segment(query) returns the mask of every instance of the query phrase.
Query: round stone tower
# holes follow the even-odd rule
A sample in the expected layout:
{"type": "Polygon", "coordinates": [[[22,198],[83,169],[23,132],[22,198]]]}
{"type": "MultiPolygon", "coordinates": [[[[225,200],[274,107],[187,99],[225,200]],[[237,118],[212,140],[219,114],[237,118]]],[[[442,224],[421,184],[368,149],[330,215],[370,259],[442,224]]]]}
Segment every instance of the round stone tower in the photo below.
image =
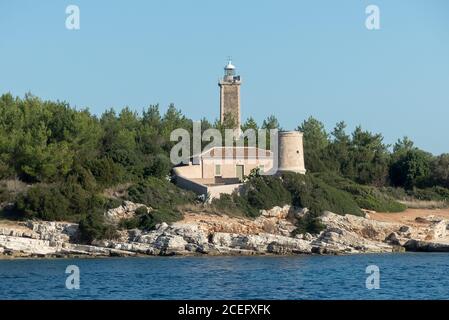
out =
{"type": "Polygon", "coordinates": [[[296,131],[279,131],[278,134],[278,171],[283,172],[287,171],[300,173],[304,175],[306,171],[304,163],[303,140],[303,136],[302,132],[296,131]]]}

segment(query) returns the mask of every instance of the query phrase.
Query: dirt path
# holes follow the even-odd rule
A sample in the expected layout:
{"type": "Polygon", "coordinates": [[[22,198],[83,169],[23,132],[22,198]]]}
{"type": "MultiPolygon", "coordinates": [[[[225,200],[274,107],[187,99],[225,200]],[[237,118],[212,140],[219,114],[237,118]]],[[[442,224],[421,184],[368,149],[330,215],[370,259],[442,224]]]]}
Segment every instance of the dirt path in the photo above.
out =
{"type": "Polygon", "coordinates": [[[444,209],[408,209],[405,211],[397,213],[384,213],[378,212],[369,214],[370,218],[375,220],[389,222],[404,224],[411,225],[416,225],[415,218],[419,217],[423,217],[431,215],[437,216],[449,219],[449,207],[444,209]]]}

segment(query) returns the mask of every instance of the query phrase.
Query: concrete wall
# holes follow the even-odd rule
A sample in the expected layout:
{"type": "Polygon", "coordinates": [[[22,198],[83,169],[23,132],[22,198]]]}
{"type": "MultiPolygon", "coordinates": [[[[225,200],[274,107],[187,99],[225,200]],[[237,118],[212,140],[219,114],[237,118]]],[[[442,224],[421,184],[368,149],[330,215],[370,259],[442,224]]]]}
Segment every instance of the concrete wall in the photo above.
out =
{"type": "Polygon", "coordinates": [[[198,194],[207,194],[208,190],[207,186],[204,185],[189,179],[182,176],[178,175],[175,181],[177,186],[184,189],[190,190],[198,194]]]}
{"type": "Polygon", "coordinates": [[[202,165],[200,164],[196,165],[188,164],[190,165],[175,167],[173,170],[176,175],[178,175],[183,176],[183,177],[192,179],[197,178],[201,178],[202,176],[202,165]]]}
{"type": "Polygon", "coordinates": [[[267,171],[272,168],[273,164],[273,159],[249,159],[245,160],[243,159],[225,160],[221,160],[203,159],[203,178],[211,178],[215,177],[215,165],[220,163],[221,167],[221,177],[226,178],[233,178],[237,177],[236,165],[244,165],[244,175],[249,175],[252,169],[256,168],[263,164],[264,170],[267,171]]]}
{"type": "Polygon", "coordinates": [[[227,184],[229,185],[212,186],[208,187],[208,191],[210,194],[210,199],[217,198],[219,198],[221,194],[231,194],[236,190],[240,190],[243,184],[227,184]]]}
{"type": "Polygon", "coordinates": [[[221,194],[231,194],[236,190],[240,190],[243,184],[239,183],[235,184],[229,184],[213,186],[207,186],[203,184],[198,181],[191,180],[187,178],[180,176],[176,176],[176,184],[178,187],[192,191],[200,195],[204,194],[205,195],[209,193],[211,200],[215,198],[219,198],[221,194]]]}

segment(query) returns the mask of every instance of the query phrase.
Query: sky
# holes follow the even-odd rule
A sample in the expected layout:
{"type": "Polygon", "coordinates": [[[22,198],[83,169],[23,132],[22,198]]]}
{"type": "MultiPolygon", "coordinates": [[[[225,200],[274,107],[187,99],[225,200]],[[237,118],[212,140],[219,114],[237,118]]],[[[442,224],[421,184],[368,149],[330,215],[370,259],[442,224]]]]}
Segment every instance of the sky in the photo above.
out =
{"type": "Polygon", "coordinates": [[[151,104],[160,104],[162,113],[173,102],[187,117],[198,120],[204,117],[212,121],[219,117],[219,89],[217,83],[229,55],[242,78],[241,95],[242,121],[251,116],[259,123],[273,113],[285,129],[294,129],[311,115],[323,122],[330,131],[338,121],[345,120],[350,132],[358,125],[369,131],[382,133],[386,143],[391,144],[406,135],[419,147],[435,154],[449,152],[449,0],[326,0],[256,0],[189,0],[130,0],[126,1],[84,0],[0,0],[0,94],[9,92],[18,97],[29,92],[44,99],[65,101],[78,108],[86,108],[98,115],[110,108],[118,110],[126,106],[140,112],[151,104]],[[364,12],[368,5],[377,5],[380,11],[380,30],[368,30],[365,25],[368,14],[364,12]],[[77,5],[80,10],[80,30],[66,29],[67,5],[77,5]]]}

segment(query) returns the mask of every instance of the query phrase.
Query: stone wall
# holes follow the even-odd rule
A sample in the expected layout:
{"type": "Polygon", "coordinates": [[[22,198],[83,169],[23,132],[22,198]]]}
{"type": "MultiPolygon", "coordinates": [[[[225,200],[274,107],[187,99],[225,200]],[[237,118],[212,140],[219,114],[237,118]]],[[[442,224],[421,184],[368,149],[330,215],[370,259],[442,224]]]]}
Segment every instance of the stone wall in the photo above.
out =
{"type": "Polygon", "coordinates": [[[211,186],[207,187],[207,191],[210,195],[210,199],[217,198],[219,198],[221,194],[231,194],[235,191],[241,190],[239,189],[244,185],[242,184],[225,184],[227,185],[211,186]]]}
{"type": "Polygon", "coordinates": [[[298,131],[288,131],[284,132],[279,132],[278,141],[279,152],[278,171],[289,171],[296,172],[304,174],[306,171],[304,161],[303,138],[303,134],[298,131]]]}
{"type": "Polygon", "coordinates": [[[240,128],[240,84],[236,83],[220,83],[220,119],[223,123],[225,114],[230,114],[236,122],[237,128],[240,128]]]}
{"type": "Polygon", "coordinates": [[[208,190],[207,186],[186,178],[180,175],[176,175],[176,185],[184,189],[190,190],[198,194],[207,194],[208,190]]]}

